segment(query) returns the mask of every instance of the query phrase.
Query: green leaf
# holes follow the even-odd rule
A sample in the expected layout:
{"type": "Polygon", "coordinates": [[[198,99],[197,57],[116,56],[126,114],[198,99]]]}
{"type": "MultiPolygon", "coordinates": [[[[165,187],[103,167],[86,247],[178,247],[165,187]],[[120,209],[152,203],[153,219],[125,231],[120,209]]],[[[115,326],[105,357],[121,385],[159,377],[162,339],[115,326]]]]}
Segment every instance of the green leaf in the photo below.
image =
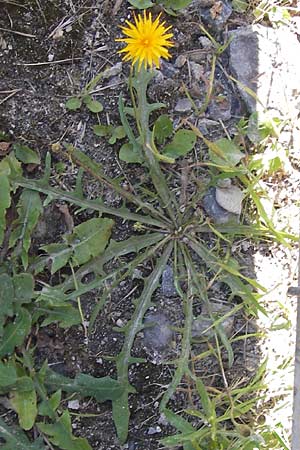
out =
{"type": "Polygon", "coordinates": [[[60,327],[67,328],[80,323],[81,319],[78,309],[72,306],[63,291],[54,287],[45,286],[36,300],[33,318],[33,323],[37,322],[40,317],[46,317],[40,326],[45,326],[51,323],[58,323],[60,327]]]}
{"type": "Polygon", "coordinates": [[[64,235],[65,244],[52,244],[40,247],[48,253],[52,263],[51,272],[52,274],[66,265],[71,258],[74,265],[81,265],[87,262],[93,257],[97,256],[103,252],[109,240],[114,222],[113,220],[105,218],[93,218],[75,227],[73,231],[72,235],[64,235]]]}
{"type": "Polygon", "coordinates": [[[0,245],[2,242],[4,237],[4,233],[6,228],[6,211],[10,206],[11,202],[10,191],[10,184],[7,175],[3,174],[2,175],[0,171],[0,245]]]}
{"type": "Polygon", "coordinates": [[[248,8],[249,7],[248,0],[233,0],[232,2],[232,6],[235,11],[241,13],[245,12],[248,8]]]}
{"type": "Polygon", "coordinates": [[[17,375],[16,368],[12,362],[10,362],[4,363],[0,361],[0,388],[6,387],[15,384],[17,379],[17,375]]]}
{"type": "Polygon", "coordinates": [[[28,391],[23,391],[15,390],[12,392],[11,403],[15,411],[17,412],[20,426],[25,430],[31,429],[34,425],[37,414],[37,397],[35,389],[28,391]]]}
{"type": "Polygon", "coordinates": [[[59,244],[53,243],[55,244],[51,244],[44,246],[40,248],[45,251],[50,255],[49,257],[51,261],[51,274],[53,274],[66,265],[71,257],[73,252],[71,248],[66,244],[59,244]]]}
{"type": "MultiPolygon", "coordinates": [[[[34,388],[34,383],[32,379],[26,375],[22,376],[19,376],[16,382],[16,386],[15,387],[17,391],[22,392],[29,392],[33,390],[34,388]]],[[[21,371],[22,374],[25,373],[25,370],[19,366],[17,371],[21,371]]]]}
{"type": "Polygon", "coordinates": [[[119,126],[115,127],[111,125],[103,125],[99,124],[93,126],[93,130],[96,135],[100,137],[105,137],[103,136],[109,137],[109,141],[108,139],[109,144],[114,145],[117,140],[122,139],[126,136],[125,130],[123,126],[119,126]]]}
{"type": "Polygon", "coordinates": [[[103,402],[109,400],[114,400],[120,397],[123,392],[123,388],[119,382],[109,377],[98,378],[82,373],[76,375],[75,380],[61,375],[49,369],[46,371],[45,384],[52,389],[60,389],[66,392],[78,394],[83,397],[93,397],[99,402],[103,402]]]}
{"type": "Polygon", "coordinates": [[[51,424],[47,423],[38,423],[36,424],[40,431],[48,436],[49,439],[52,444],[58,447],[62,450],[92,450],[88,442],[85,438],[78,438],[72,435],[72,429],[70,415],[68,411],[65,411],[59,419],[55,423],[51,424]]]}
{"type": "Polygon", "coordinates": [[[18,144],[14,144],[13,147],[16,158],[20,161],[25,164],[40,164],[41,162],[40,155],[35,151],[28,147],[29,146],[18,144]]]}
{"type": "Polygon", "coordinates": [[[211,161],[219,166],[226,166],[224,167],[232,166],[236,166],[245,155],[241,151],[239,147],[232,141],[226,138],[222,138],[218,140],[210,143],[211,145],[208,144],[206,139],[205,142],[209,147],[209,156],[211,161]]]}
{"type": "Polygon", "coordinates": [[[31,242],[31,234],[37,224],[39,217],[43,210],[42,204],[39,193],[25,189],[21,195],[17,207],[18,213],[18,217],[13,224],[14,228],[10,236],[9,244],[9,248],[11,248],[18,244],[15,254],[21,253],[21,257],[24,268],[26,269],[28,265],[28,252],[31,242]]]}
{"type": "Polygon", "coordinates": [[[184,8],[188,6],[192,1],[193,0],[163,0],[162,2],[165,8],[170,8],[174,10],[179,10],[184,8]]]}
{"type": "Polygon", "coordinates": [[[31,328],[31,316],[29,312],[23,308],[20,308],[13,323],[9,323],[4,329],[3,337],[0,343],[0,358],[7,355],[12,353],[15,347],[22,345],[26,337],[29,333],[31,328]]]}
{"type": "Polygon", "coordinates": [[[205,386],[201,379],[197,376],[196,383],[196,387],[199,395],[201,399],[201,404],[205,415],[208,421],[211,416],[215,416],[215,411],[213,407],[210,399],[205,386]]]}
{"type": "Polygon", "coordinates": [[[83,100],[89,110],[94,113],[98,113],[103,111],[103,107],[102,103],[96,100],[93,100],[90,96],[86,96],[83,100]]]}
{"type": "Polygon", "coordinates": [[[188,152],[192,150],[196,142],[196,136],[194,132],[190,130],[180,130],[175,133],[173,140],[163,148],[162,153],[167,156],[173,158],[177,158],[181,156],[185,156],[188,152]]]}
{"type": "Polygon", "coordinates": [[[155,121],[154,128],[154,136],[158,143],[159,144],[163,144],[166,138],[170,137],[172,135],[173,131],[173,124],[171,120],[168,115],[162,115],[155,121]]]}
{"type": "Polygon", "coordinates": [[[111,136],[108,142],[112,145],[116,143],[117,140],[123,139],[126,135],[125,130],[123,126],[116,126],[118,127],[113,127],[111,131],[111,136]]]}
{"type": "Polygon", "coordinates": [[[128,401],[129,394],[136,391],[130,384],[128,380],[129,365],[131,360],[131,353],[136,334],[144,328],[143,319],[148,309],[152,304],[152,295],[158,286],[160,278],[173,249],[173,243],[169,243],[166,247],[160,259],[156,261],[156,266],[145,281],[143,290],[139,298],[136,302],[136,308],[124,330],[124,341],[122,349],[116,358],[118,379],[124,391],[120,397],[113,401],[113,418],[117,431],[118,436],[121,443],[126,442],[128,431],[130,412],[128,401]]]}
{"type": "Polygon", "coordinates": [[[76,97],[72,98],[70,98],[66,103],[66,108],[70,110],[76,110],[80,108],[82,104],[82,100],[80,98],[76,97]]]}
{"type": "Polygon", "coordinates": [[[6,274],[0,274],[0,288],[1,286],[0,293],[0,336],[4,335],[3,334],[3,327],[5,323],[7,317],[12,317],[14,313],[13,308],[14,290],[12,281],[10,277],[6,274]]]}
{"type": "MultiPolygon", "coordinates": [[[[195,430],[191,424],[185,419],[179,415],[171,411],[172,410],[165,409],[163,413],[170,424],[179,431],[183,433],[191,433],[195,431],[195,430]]],[[[187,443],[183,446],[184,450],[195,450],[195,448],[191,443],[187,443]]]]}
{"type": "Polygon", "coordinates": [[[128,163],[137,163],[141,164],[143,163],[142,152],[142,148],[140,147],[135,147],[130,143],[126,143],[121,146],[119,153],[119,159],[128,163]]]}
{"type": "Polygon", "coordinates": [[[74,325],[81,323],[81,317],[79,311],[70,304],[55,306],[51,308],[52,309],[43,307],[43,313],[46,317],[41,324],[41,326],[46,326],[52,323],[58,323],[61,328],[68,328],[74,325]]]}
{"type": "Polygon", "coordinates": [[[98,124],[93,126],[93,130],[96,135],[100,137],[102,137],[106,136],[110,134],[110,127],[112,126],[98,124]]]}
{"type": "Polygon", "coordinates": [[[41,438],[32,443],[29,441],[26,435],[19,427],[15,427],[9,426],[0,418],[0,437],[6,441],[4,444],[1,444],[1,449],[4,450],[46,450],[46,448],[43,444],[41,438]]]}
{"type": "MultiPolygon", "coordinates": [[[[18,274],[13,277],[14,293],[14,300],[17,304],[30,303],[33,297],[34,293],[34,279],[32,275],[28,273],[20,273],[22,274],[18,274]]],[[[0,284],[1,286],[1,281],[0,284]]]]}
{"type": "Polygon", "coordinates": [[[49,398],[50,399],[44,400],[38,405],[38,411],[39,415],[47,416],[49,417],[53,417],[53,413],[56,411],[60,404],[62,391],[60,390],[59,390],[52,394],[53,395],[49,398]]]}
{"type": "Polygon", "coordinates": [[[58,244],[54,243],[56,244],[51,244],[44,246],[40,248],[45,251],[50,255],[49,258],[51,261],[51,274],[53,274],[63,267],[67,264],[72,255],[72,248],[68,247],[68,245],[66,244],[58,244]]]}
{"type": "Polygon", "coordinates": [[[73,250],[73,261],[75,265],[82,265],[92,258],[97,256],[103,252],[107,245],[109,240],[114,222],[112,219],[102,218],[93,218],[75,227],[72,235],[65,235],[65,238],[73,250]]]}
{"type": "Polygon", "coordinates": [[[154,5],[154,3],[152,1],[148,0],[128,0],[130,4],[134,7],[138,9],[145,9],[150,7],[154,5]]]}

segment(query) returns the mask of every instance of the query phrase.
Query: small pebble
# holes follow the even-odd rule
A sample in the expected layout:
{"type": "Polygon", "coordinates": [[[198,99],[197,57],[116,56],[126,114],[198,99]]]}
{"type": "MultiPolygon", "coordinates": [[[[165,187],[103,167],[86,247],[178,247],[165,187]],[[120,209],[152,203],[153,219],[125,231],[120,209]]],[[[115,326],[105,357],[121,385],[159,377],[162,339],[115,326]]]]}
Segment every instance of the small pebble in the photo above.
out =
{"type": "Polygon", "coordinates": [[[162,292],[164,296],[169,297],[177,296],[178,294],[175,287],[174,282],[174,276],[172,267],[168,265],[166,265],[162,275],[162,282],[161,286],[162,292]]]}
{"type": "Polygon", "coordinates": [[[160,427],[158,426],[154,427],[151,427],[149,428],[147,433],[150,435],[156,434],[161,432],[162,431],[160,427]]]}
{"type": "Polygon", "coordinates": [[[218,224],[224,224],[229,222],[233,222],[238,223],[238,216],[226,210],[219,205],[216,199],[216,190],[214,187],[210,187],[206,195],[202,199],[202,204],[207,214],[218,224]]]}
{"type": "Polygon", "coordinates": [[[182,98],[178,100],[175,107],[175,111],[181,113],[186,113],[191,111],[192,109],[192,104],[188,98],[182,98]]]}
{"type": "Polygon", "coordinates": [[[78,400],[72,400],[68,402],[68,408],[75,410],[78,410],[80,408],[80,404],[78,400]]]}

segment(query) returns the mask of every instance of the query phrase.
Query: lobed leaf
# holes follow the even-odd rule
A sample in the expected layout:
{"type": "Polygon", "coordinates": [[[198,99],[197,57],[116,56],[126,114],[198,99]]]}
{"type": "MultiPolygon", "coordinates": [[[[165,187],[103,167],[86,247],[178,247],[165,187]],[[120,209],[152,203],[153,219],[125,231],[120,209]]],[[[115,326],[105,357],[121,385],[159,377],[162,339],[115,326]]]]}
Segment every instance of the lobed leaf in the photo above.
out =
{"type": "Polygon", "coordinates": [[[79,438],[75,437],[72,433],[71,419],[70,416],[69,411],[65,411],[59,419],[54,423],[38,423],[36,424],[39,430],[47,435],[49,439],[52,444],[58,446],[62,450],[92,450],[88,442],[85,438],[79,438]]]}
{"type": "Polygon", "coordinates": [[[26,337],[29,333],[31,328],[31,315],[27,310],[23,308],[19,308],[15,318],[14,322],[10,323],[5,326],[3,335],[2,339],[0,343],[0,358],[9,354],[13,353],[15,347],[22,345],[26,337]]]}
{"type": "Polygon", "coordinates": [[[122,395],[123,388],[118,381],[107,376],[107,377],[98,378],[86,374],[80,373],[73,379],[61,375],[47,368],[45,378],[45,384],[52,390],[60,389],[63,391],[71,393],[75,393],[83,397],[93,397],[99,402],[116,399],[122,395]]]}
{"type": "Polygon", "coordinates": [[[9,248],[15,247],[17,244],[17,249],[15,249],[15,253],[20,253],[24,269],[26,269],[28,265],[28,252],[31,242],[31,234],[37,224],[39,217],[43,211],[42,203],[39,195],[37,192],[26,189],[21,194],[17,207],[18,217],[13,224],[14,228],[10,236],[9,243],[9,248]]]}
{"type": "Polygon", "coordinates": [[[25,145],[18,144],[14,144],[13,147],[16,158],[20,161],[25,164],[40,164],[41,162],[40,156],[36,151],[25,145]]]}
{"type": "Polygon", "coordinates": [[[19,427],[13,426],[8,426],[0,417],[0,437],[5,440],[5,443],[0,445],[2,450],[47,450],[43,443],[42,439],[38,439],[33,442],[29,441],[26,435],[19,427]]]}

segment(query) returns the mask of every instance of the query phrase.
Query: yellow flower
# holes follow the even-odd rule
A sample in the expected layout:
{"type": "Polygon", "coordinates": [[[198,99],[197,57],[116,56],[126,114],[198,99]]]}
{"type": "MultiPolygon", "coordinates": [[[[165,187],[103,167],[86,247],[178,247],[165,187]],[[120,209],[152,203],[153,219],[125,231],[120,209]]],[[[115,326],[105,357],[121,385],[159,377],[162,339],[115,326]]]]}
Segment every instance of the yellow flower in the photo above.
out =
{"type": "Polygon", "coordinates": [[[148,16],[144,10],[144,15],[139,14],[137,19],[134,15],[135,25],[126,20],[128,27],[122,26],[121,28],[126,38],[116,39],[116,41],[124,42],[128,45],[117,53],[125,53],[122,60],[127,61],[131,60],[133,65],[138,63],[137,69],[139,71],[143,63],[145,68],[154,66],[159,67],[159,61],[161,57],[168,59],[170,55],[167,48],[175,45],[169,40],[173,35],[173,33],[167,33],[171,26],[165,28],[165,22],[160,23],[160,14],[153,22],[151,12],[150,12],[148,16]]]}

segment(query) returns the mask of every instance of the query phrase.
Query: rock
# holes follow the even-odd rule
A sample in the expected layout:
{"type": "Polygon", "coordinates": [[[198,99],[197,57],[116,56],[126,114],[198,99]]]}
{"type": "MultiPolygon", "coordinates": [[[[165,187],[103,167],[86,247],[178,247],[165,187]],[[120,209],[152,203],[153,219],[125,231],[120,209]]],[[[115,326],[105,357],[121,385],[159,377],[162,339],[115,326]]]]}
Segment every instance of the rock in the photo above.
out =
{"type": "Polygon", "coordinates": [[[207,53],[205,50],[201,49],[194,49],[189,55],[189,60],[198,63],[205,62],[207,58],[207,53]]]}
{"type": "Polygon", "coordinates": [[[230,186],[226,187],[217,187],[215,192],[216,198],[217,203],[224,209],[229,212],[237,215],[241,215],[242,206],[243,194],[240,188],[231,184],[230,186]]]}
{"type": "Polygon", "coordinates": [[[177,296],[178,294],[175,287],[174,282],[174,276],[172,267],[168,265],[166,265],[166,267],[163,272],[162,277],[162,282],[161,286],[162,294],[166,297],[170,297],[177,296]]]}
{"type": "Polygon", "coordinates": [[[191,111],[192,109],[192,104],[188,98],[182,98],[178,100],[175,106],[175,111],[181,113],[186,113],[191,111]]]}
{"type": "Polygon", "coordinates": [[[231,95],[229,94],[226,96],[222,96],[219,101],[218,98],[213,99],[210,103],[207,110],[206,114],[209,118],[217,120],[228,121],[231,117],[231,95]]]}
{"type": "Polygon", "coordinates": [[[204,69],[202,65],[199,64],[194,62],[190,62],[191,73],[193,78],[195,81],[199,81],[201,80],[201,76],[203,76],[204,69]]]}
{"type": "MultiPolygon", "coordinates": [[[[213,327],[207,330],[207,328],[211,327],[215,320],[219,319],[226,314],[230,312],[231,308],[230,306],[222,303],[210,302],[211,313],[214,318],[214,320],[211,319],[206,305],[203,305],[201,313],[193,322],[192,329],[192,337],[204,337],[209,338],[213,337],[214,333],[213,327]]],[[[223,320],[221,324],[226,335],[230,338],[234,323],[234,316],[230,315],[223,320]]]]}
{"type": "Polygon", "coordinates": [[[144,329],[144,337],[143,342],[144,346],[154,354],[154,356],[159,356],[170,347],[171,342],[173,338],[173,332],[171,329],[171,324],[168,318],[163,313],[158,312],[152,313],[147,316],[144,321],[145,328],[144,329]]]}
{"type": "Polygon", "coordinates": [[[122,72],[122,62],[118,62],[118,63],[111,67],[107,69],[103,72],[102,77],[104,79],[108,79],[114,77],[118,75],[122,72]]]}
{"type": "Polygon", "coordinates": [[[213,5],[209,7],[200,8],[201,17],[205,23],[217,31],[221,31],[224,27],[227,21],[232,13],[232,8],[230,4],[227,0],[223,0],[221,1],[215,1],[213,5]]]}
{"type": "Polygon", "coordinates": [[[80,404],[78,400],[70,400],[72,401],[68,401],[68,408],[75,410],[78,410],[80,408],[80,404]]]}
{"type": "Polygon", "coordinates": [[[122,319],[118,319],[116,322],[116,326],[122,328],[124,325],[124,323],[122,319]]]}
{"type": "Polygon", "coordinates": [[[212,42],[209,38],[205,36],[201,36],[200,38],[199,36],[199,41],[202,47],[206,49],[210,49],[214,48],[214,44],[212,42]]]}
{"type": "Polygon", "coordinates": [[[179,72],[179,70],[178,69],[174,67],[174,65],[170,63],[165,61],[166,60],[161,59],[160,64],[160,70],[165,77],[168,78],[174,78],[179,72]]]}
{"type": "Polygon", "coordinates": [[[215,223],[220,224],[225,224],[229,222],[233,222],[238,223],[238,215],[232,213],[228,211],[220,206],[216,199],[216,188],[210,187],[207,194],[206,193],[202,199],[202,204],[207,214],[213,219],[215,223]]]}
{"type": "Polygon", "coordinates": [[[158,426],[154,427],[150,427],[147,432],[147,434],[151,435],[159,433],[161,433],[162,430],[160,430],[162,429],[158,426]]]}
{"type": "Polygon", "coordinates": [[[241,84],[252,90],[260,101],[259,102],[239,85],[237,85],[250,113],[257,112],[262,113],[265,108],[272,111],[272,116],[294,119],[299,115],[300,89],[299,84],[300,62],[299,56],[300,52],[300,44],[296,36],[285,27],[275,29],[259,25],[247,26],[230,33],[233,38],[229,48],[230,56],[230,66],[234,75],[241,84]]]}
{"type": "Polygon", "coordinates": [[[174,64],[176,68],[182,68],[185,64],[187,60],[187,59],[186,55],[179,55],[176,59],[174,64]]]}

